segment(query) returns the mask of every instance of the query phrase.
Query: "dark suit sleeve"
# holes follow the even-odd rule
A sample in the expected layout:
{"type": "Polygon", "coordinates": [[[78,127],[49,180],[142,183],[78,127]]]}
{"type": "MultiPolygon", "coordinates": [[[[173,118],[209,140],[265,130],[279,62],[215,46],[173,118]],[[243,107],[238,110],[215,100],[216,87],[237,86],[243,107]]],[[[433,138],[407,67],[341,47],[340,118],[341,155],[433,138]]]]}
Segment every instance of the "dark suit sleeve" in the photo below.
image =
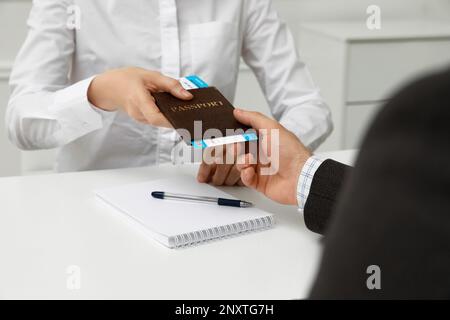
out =
{"type": "Polygon", "coordinates": [[[308,198],[305,205],[304,212],[304,217],[305,223],[308,229],[319,234],[323,234],[332,217],[337,200],[342,186],[351,169],[350,167],[332,160],[325,160],[317,170],[314,176],[308,198]]]}
{"type": "Polygon", "coordinates": [[[324,252],[316,281],[312,289],[311,298],[342,299],[348,298],[381,299],[400,298],[450,298],[450,71],[419,80],[402,91],[382,109],[365,138],[360,154],[350,177],[344,184],[324,240],[324,252]]]}

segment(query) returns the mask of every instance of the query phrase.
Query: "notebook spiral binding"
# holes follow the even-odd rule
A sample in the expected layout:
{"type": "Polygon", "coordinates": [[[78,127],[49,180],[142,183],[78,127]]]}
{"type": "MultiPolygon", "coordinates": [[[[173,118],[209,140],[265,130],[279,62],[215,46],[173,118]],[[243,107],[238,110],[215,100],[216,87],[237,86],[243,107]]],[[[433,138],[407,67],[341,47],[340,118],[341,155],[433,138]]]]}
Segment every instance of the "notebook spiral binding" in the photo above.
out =
{"type": "Polygon", "coordinates": [[[249,232],[271,228],[274,224],[274,216],[269,216],[242,222],[236,223],[218,227],[182,234],[176,236],[170,237],[169,242],[173,247],[177,248],[195,245],[204,242],[249,232]]]}

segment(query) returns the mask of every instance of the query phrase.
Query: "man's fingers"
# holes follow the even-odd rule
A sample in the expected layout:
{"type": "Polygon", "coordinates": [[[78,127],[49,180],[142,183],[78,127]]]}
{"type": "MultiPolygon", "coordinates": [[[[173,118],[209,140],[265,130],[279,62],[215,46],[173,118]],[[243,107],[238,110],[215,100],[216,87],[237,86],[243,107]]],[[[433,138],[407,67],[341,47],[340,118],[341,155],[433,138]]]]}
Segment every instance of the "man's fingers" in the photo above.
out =
{"type": "Polygon", "coordinates": [[[257,130],[264,129],[274,129],[279,128],[278,123],[274,120],[267,117],[259,112],[247,111],[239,109],[235,109],[234,114],[235,118],[240,122],[253,128],[257,130]]]}
{"type": "Polygon", "coordinates": [[[237,163],[235,167],[238,172],[240,172],[240,180],[238,180],[238,185],[245,186],[253,188],[256,188],[257,184],[256,165],[255,160],[252,154],[246,154],[239,157],[237,163]]]}
{"type": "Polygon", "coordinates": [[[203,162],[201,164],[198,172],[197,177],[198,182],[203,183],[207,183],[210,181],[211,177],[214,172],[215,165],[209,165],[203,162]]]}
{"type": "Polygon", "coordinates": [[[217,164],[216,170],[212,178],[212,183],[217,186],[219,186],[223,185],[233,165],[221,164],[217,164]]]}
{"type": "Polygon", "coordinates": [[[242,143],[235,143],[237,144],[228,145],[227,148],[227,158],[226,156],[227,161],[232,160],[233,164],[224,182],[225,185],[229,186],[233,186],[237,184],[240,179],[240,172],[237,167],[237,165],[236,167],[237,161],[240,157],[244,156],[243,152],[245,152],[245,145],[242,143]],[[230,158],[231,155],[232,159],[228,159],[230,158]]]}
{"type": "Polygon", "coordinates": [[[253,167],[249,167],[241,171],[241,180],[244,185],[251,188],[256,189],[257,187],[258,177],[255,171],[255,168],[253,167]]]}
{"type": "Polygon", "coordinates": [[[256,164],[255,160],[252,154],[245,154],[240,156],[239,156],[237,160],[236,169],[239,171],[241,171],[251,166],[257,165],[256,164]]]}
{"type": "Polygon", "coordinates": [[[228,186],[233,186],[237,184],[240,179],[240,172],[237,168],[236,166],[232,166],[228,175],[226,179],[225,180],[224,184],[228,186]]]}

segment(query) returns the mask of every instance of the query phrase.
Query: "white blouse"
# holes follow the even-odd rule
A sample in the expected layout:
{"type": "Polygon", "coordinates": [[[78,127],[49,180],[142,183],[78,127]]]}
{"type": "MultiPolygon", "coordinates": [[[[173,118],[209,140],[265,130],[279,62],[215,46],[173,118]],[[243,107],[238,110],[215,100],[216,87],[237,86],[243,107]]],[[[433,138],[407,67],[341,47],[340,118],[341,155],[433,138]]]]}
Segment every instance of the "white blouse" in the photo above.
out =
{"type": "Polygon", "coordinates": [[[196,74],[221,91],[229,100],[233,102],[241,57],[254,72],[269,103],[273,116],[311,148],[316,148],[332,130],[330,110],[322,100],[305,65],[298,58],[292,36],[285,24],[280,21],[269,0],[35,0],[28,21],[29,31],[25,42],[16,60],[10,80],[12,95],[7,109],[6,122],[10,139],[20,148],[28,150],[60,147],[56,167],[57,171],[72,171],[152,165],[169,161],[178,137],[174,130],[157,128],[136,122],[121,112],[108,113],[95,108],[87,101],[87,90],[94,76],[113,68],[132,66],[155,70],[175,78],[196,74]],[[79,15],[79,29],[72,21],[79,15]]]}

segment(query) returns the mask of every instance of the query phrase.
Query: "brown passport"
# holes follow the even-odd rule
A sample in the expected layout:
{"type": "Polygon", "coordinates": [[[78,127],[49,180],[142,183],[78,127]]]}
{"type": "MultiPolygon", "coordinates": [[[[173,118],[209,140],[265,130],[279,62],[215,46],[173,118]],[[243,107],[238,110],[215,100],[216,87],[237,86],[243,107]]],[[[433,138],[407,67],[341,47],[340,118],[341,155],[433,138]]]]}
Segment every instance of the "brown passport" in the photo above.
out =
{"type": "Polygon", "coordinates": [[[232,130],[242,129],[244,132],[250,128],[242,124],[235,119],[233,113],[234,108],[230,102],[221,94],[219,90],[214,87],[207,88],[195,89],[189,91],[195,97],[191,100],[187,101],[178,99],[169,93],[154,93],[153,95],[160,110],[172,125],[176,129],[185,129],[191,134],[191,141],[184,141],[189,144],[193,141],[202,140],[206,130],[214,128],[219,130],[225,138],[227,129],[234,129],[232,130]],[[194,121],[202,121],[202,125],[201,136],[194,136],[194,121]]]}

